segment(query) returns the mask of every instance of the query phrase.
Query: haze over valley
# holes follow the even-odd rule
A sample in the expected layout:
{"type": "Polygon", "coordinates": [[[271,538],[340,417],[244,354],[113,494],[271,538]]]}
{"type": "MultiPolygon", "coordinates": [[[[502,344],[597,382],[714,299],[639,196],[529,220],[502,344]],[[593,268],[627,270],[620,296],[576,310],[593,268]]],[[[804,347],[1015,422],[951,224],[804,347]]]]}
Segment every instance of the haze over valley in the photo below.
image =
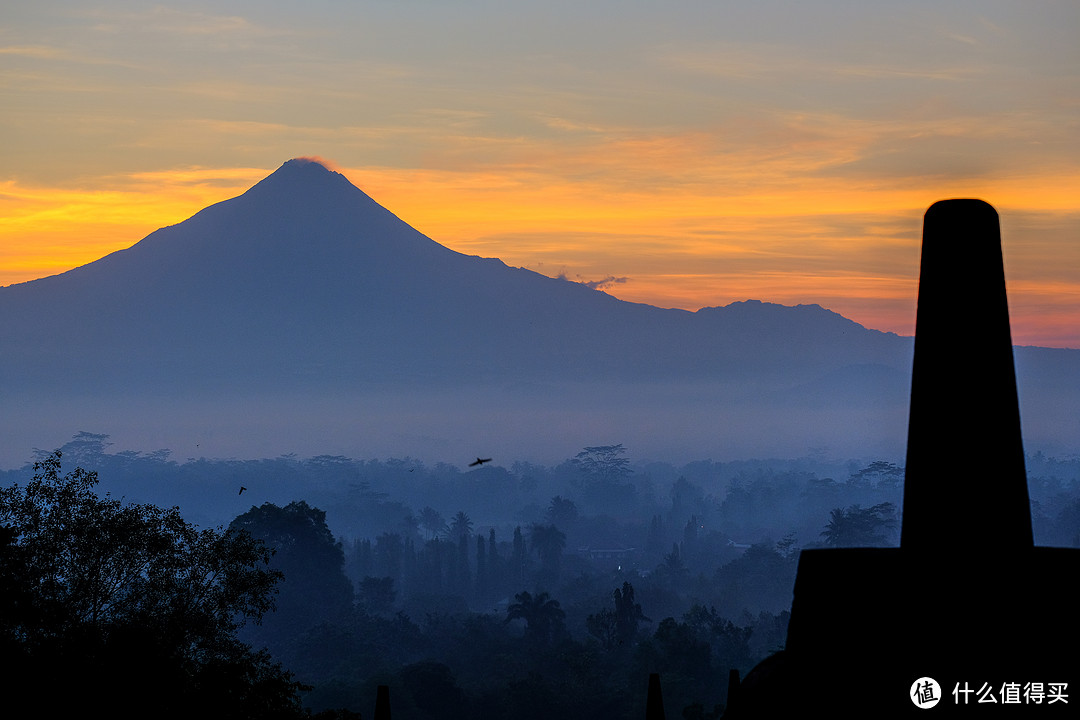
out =
{"type": "MultiPolygon", "coordinates": [[[[411,228],[341,176],[314,160],[291,160],[243,195],[207,208],[185,222],[159,230],[132,247],[60,275],[0,288],[0,372],[6,378],[0,464],[20,466],[35,447],[57,447],[78,430],[108,433],[119,446],[135,450],[170,448],[176,457],[272,457],[285,452],[375,457],[409,456],[442,463],[484,454],[511,460],[559,462],[588,444],[623,443],[638,457],[677,462],[709,458],[795,457],[815,453],[834,457],[903,456],[912,339],[866,328],[816,305],[782,306],[753,299],[692,312],[625,302],[585,285],[449,250],[411,228]]],[[[1016,348],[1026,444],[1030,449],[1069,454],[1079,422],[1076,377],[1080,351],[1016,348]]]]}
{"type": "Polygon", "coordinates": [[[545,720],[788,717],[818,706],[826,717],[891,717],[935,704],[985,706],[984,697],[1064,716],[1075,708],[1080,668],[1059,651],[1080,641],[1069,578],[1080,573],[1080,259],[1077,3],[979,2],[832,3],[420,2],[63,2],[9,3],[0,26],[0,599],[0,645],[11,717],[103,716],[120,720],[545,720]]]}

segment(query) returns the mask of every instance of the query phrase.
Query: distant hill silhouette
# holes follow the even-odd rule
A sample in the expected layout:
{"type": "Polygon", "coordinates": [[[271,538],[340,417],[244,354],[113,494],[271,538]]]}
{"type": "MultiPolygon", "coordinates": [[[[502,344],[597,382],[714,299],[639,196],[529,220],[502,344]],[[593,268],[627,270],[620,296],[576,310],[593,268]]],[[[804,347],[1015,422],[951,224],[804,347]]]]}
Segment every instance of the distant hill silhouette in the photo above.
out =
{"type": "MultiPolygon", "coordinates": [[[[902,449],[912,338],[871,330],[814,304],[792,307],[749,301],[691,312],[626,302],[576,283],[450,250],[419,233],[338,174],[311,160],[291,160],[239,197],[208,207],[182,223],[158,230],[131,247],[65,273],[0,289],[0,391],[27,413],[11,421],[25,436],[44,405],[60,408],[86,402],[86,422],[93,422],[92,403],[160,399],[142,420],[159,424],[161,443],[170,444],[182,401],[200,403],[201,412],[244,420],[253,397],[264,403],[258,422],[303,411],[309,399],[329,398],[339,405],[333,420],[347,421],[362,409],[369,422],[383,410],[382,431],[393,425],[390,399],[412,398],[399,435],[437,436],[439,427],[419,402],[434,398],[447,425],[455,425],[452,409],[464,405],[478,423],[495,411],[523,419],[519,435],[544,431],[606,406],[618,416],[621,401],[635,401],[642,417],[709,417],[705,401],[719,403],[715,434],[742,416],[745,426],[786,441],[806,423],[772,413],[832,403],[880,414],[882,427],[871,431],[859,420],[853,432],[886,438],[902,449]],[[530,425],[542,413],[549,422],[530,425]]],[[[1078,351],[1031,353],[1045,383],[1076,376],[1078,351]]],[[[596,418],[582,421],[579,444],[632,437],[635,431],[596,418]]],[[[114,427],[55,427],[61,440],[80,428],[122,435],[114,427]]],[[[126,422],[119,407],[99,413],[103,425],[126,422]]],[[[828,436],[795,440],[804,447],[829,443],[828,436]]],[[[327,429],[333,421],[311,409],[327,429]]],[[[1023,387],[1025,362],[1017,357],[1023,387]]]]}

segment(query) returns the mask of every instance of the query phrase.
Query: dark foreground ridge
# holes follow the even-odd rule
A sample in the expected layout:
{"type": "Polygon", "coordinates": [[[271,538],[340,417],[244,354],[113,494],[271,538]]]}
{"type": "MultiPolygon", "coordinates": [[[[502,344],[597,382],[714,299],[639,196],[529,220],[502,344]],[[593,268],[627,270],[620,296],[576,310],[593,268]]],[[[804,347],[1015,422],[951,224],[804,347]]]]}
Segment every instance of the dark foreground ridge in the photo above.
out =
{"type": "Polygon", "coordinates": [[[786,648],[762,662],[740,683],[733,681],[726,718],[796,717],[809,713],[829,717],[913,717],[932,707],[933,716],[1025,713],[1014,705],[1029,705],[1030,718],[1074,713],[1079,666],[1064,655],[1080,638],[1080,624],[1070,600],[1072,581],[1080,567],[1080,551],[1033,546],[997,214],[991,206],[979,200],[948,200],[934,204],[925,215],[901,540],[901,547],[805,550],[800,558],[786,648]]]}

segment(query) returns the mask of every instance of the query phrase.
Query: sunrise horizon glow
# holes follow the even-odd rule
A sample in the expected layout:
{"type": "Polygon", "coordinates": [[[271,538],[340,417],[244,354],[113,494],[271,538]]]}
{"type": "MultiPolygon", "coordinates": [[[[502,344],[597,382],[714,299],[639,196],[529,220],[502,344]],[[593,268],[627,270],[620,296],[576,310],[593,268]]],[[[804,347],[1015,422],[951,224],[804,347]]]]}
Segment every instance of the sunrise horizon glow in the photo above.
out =
{"type": "Polygon", "coordinates": [[[1014,344],[1080,348],[1080,167],[1078,9],[1055,3],[914,3],[900,7],[830,3],[813,9],[778,1],[741,9],[691,1],[674,11],[609,3],[496,8],[470,1],[451,11],[436,4],[359,3],[349,9],[318,1],[303,11],[243,2],[181,7],[72,2],[21,8],[0,29],[4,105],[0,173],[0,287],[57,274],[132,245],[158,228],[181,222],[206,206],[237,196],[294,156],[319,158],[427,237],[454,250],[593,285],[623,300],[694,310],[749,299],[786,304],[818,304],[876,330],[913,334],[922,215],[933,201],[978,196],[1000,212],[1014,344]]]}

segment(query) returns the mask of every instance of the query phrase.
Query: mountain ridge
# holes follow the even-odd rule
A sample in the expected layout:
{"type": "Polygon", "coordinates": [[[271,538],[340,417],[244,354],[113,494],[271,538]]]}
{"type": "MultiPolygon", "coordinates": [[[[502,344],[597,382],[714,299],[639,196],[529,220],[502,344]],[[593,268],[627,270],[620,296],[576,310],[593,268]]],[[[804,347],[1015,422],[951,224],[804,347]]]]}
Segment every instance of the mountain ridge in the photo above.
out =
{"type": "MultiPolygon", "coordinates": [[[[339,174],[312,160],[292,159],[239,196],[211,205],[184,221],[158,230],[130,247],[61,274],[0,289],[0,397],[19,397],[24,404],[79,398],[88,403],[137,398],[195,398],[213,408],[227,396],[304,404],[304,397],[324,397],[339,404],[334,417],[379,417],[378,405],[400,402],[405,415],[437,396],[446,400],[437,413],[414,415],[400,427],[399,437],[430,421],[434,437],[459,413],[474,413],[477,424],[500,416],[550,435],[551,423],[528,417],[542,400],[545,412],[570,428],[588,420],[597,427],[581,431],[650,436],[646,426],[619,432],[620,424],[666,417],[675,433],[682,417],[708,418],[708,402],[732,424],[752,406],[758,433],[821,435],[819,445],[844,432],[902,443],[912,338],[870,329],[818,305],[786,306],[754,300],[690,311],[627,302],[580,284],[448,249],[410,226],[339,174]],[[792,406],[805,410],[829,395],[843,395],[833,429],[806,429],[805,413],[782,417],[792,406]],[[506,388],[546,388],[519,394],[506,388]],[[597,420],[597,407],[611,411],[597,420]]],[[[1052,365],[1057,379],[1077,366],[1078,353],[1053,363],[1033,362],[1036,375],[1052,365]]],[[[716,432],[696,426],[685,432],[716,439],[716,432]]]]}
{"type": "MultiPolygon", "coordinates": [[[[764,341],[763,322],[776,323],[785,312],[799,313],[801,321],[781,325],[805,335],[826,318],[835,326],[839,315],[826,310],[750,303],[690,312],[627,302],[580,285],[445,248],[407,225],[341,176],[312,161],[292,160],[239,196],[208,207],[183,222],[155,231],[133,246],[51,279],[48,296],[34,301],[52,307],[42,320],[53,332],[83,345],[89,363],[96,336],[121,353],[110,352],[100,364],[121,367],[130,375],[139,363],[162,364],[157,349],[195,364],[202,349],[214,345],[219,359],[252,367],[252,356],[302,363],[284,347],[273,349],[275,339],[290,338],[292,344],[316,347],[333,381],[341,383],[351,368],[346,356],[367,358],[368,372],[389,367],[438,374],[438,365],[488,376],[524,371],[593,376],[710,375],[708,356],[718,359],[733,354],[718,338],[734,332],[743,342],[764,341]],[[553,357],[538,358],[528,349],[540,345],[554,352],[553,357]],[[649,354],[621,349],[634,344],[651,345],[649,354]],[[82,311],[68,316],[62,308],[82,307],[82,311]]],[[[872,343],[877,333],[845,319],[847,332],[869,333],[862,340],[872,343]]],[[[34,328],[7,329],[9,336],[29,338],[34,328]]],[[[267,383],[287,379],[268,372],[267,383]]],[[[41,337],[29,346],[43,347],[41,337]]]]}

